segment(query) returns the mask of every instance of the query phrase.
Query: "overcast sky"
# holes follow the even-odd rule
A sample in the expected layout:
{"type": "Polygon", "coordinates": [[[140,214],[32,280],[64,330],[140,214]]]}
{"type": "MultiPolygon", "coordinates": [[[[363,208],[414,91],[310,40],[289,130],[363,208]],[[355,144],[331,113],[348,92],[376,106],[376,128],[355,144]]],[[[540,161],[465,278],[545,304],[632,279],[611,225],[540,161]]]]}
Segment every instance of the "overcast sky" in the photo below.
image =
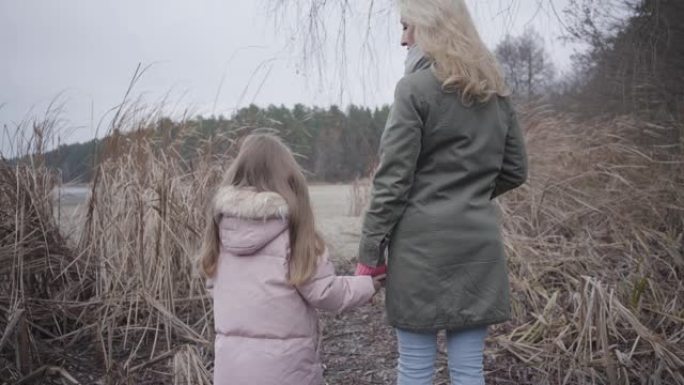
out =
{"type": "MultiPolygon", "coordinates": [[[[98,121],[120,102],[138,63],[151,66],[133,91],[151,105],[168,94],[169,112],[192,108],[193,113],[230,115],[236,108],[253,103],[261,105],[302,103],[320,105],[357,103],[371,106],[390,103],[394,84],[402,75],[405,51],[398,43],[400,28],[397,17],[381,5],[373,10],[374,23],[365,46],[368,0],[358,0],[358,9],[352,9],[344,50],[336,41],[338,11],[333,7],[326,23],[328,40],[326,60],[321,66],[305,65],[302,59],[301,21],[294,18],[294,8],[276,23],[268,5],[276,0],[58,0],[0,0],[0,124],[11,128],[28,116],[41,115],[49,102],[59,95],[64,105],[63,117],[70,135],[61,141],[84,141],[92,138],[98,121]]],[[[574,48],[557,40],[563,31],[551,6],[560,13],[569,0],[468,0],[481,35],[492,49],[506,33],[519,34],[530,25],[541,33],[558,68],[567,71],[574,48]]],[[[0,151],[7,146],[6,136],[1,136],[0,151]]]]}

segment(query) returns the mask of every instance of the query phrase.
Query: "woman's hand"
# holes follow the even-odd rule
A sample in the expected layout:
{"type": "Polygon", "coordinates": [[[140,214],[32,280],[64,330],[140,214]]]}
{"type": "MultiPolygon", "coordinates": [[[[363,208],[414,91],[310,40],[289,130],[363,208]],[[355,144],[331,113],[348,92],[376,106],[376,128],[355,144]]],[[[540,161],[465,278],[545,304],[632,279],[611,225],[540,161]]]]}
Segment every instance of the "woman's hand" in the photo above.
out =
{"type": "Polygon", "coordinates": [[[383,274],[372,277],[375,290],[376,294],[382,287],[384,287],[386,276],[386,274],[383,274]]]}

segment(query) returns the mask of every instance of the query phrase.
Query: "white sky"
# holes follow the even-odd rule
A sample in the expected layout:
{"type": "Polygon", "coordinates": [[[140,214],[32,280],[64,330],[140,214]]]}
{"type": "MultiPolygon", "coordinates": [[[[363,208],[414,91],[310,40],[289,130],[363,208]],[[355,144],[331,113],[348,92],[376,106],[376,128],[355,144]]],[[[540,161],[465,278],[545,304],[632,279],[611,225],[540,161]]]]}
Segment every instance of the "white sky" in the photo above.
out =
{"type": "MultiPolygon", "coordinates": [[[[303,103],[309,105],[350,104],[378,105],[390,103],[394,84],[402,75],[405,50],[398,44],[400,29],[397,15],[388,13],[388,0],[373,10],[375,19],[368,46],[363,45],[369,0],[351,1],[358,6],[347,27],[346,50],[334,44],[339,8],[330,9],[330,18],[325,22],[330,42],[321,80],[313,66],[302,66],[300,34],[295,33],[301,24],[288,11],[282,23],[275,23],[266,0],[245,1],[229,0],[0,0],[0,128],[5,124],[10,130],[29,116],[42,115],[48,103],[59,95],[64,105],[63,117],[69,134],[62,142],[84,141],[94,138],[97,121],[120,102],[138,63],[151,66],[133,91],[150,104],[155,104],[168,93],[170,109],[177,112],[190,107],[197,113],[230,115],[235,108],[254,103],[259,105],[303,103]],[[347,51],[345,66],[338,52],[347,51]]],[[[533,26],[544,38],[557,68],[568,70],[573,49],[557,40],[563,31],[552,9],[560,14],[570,0],[467,0],[482,36],[492,49],[506,33],[519,34],[528,26],[533,26]]],[[[0,131],[0,151],[7,149],[8,141],[0,131]]]]}

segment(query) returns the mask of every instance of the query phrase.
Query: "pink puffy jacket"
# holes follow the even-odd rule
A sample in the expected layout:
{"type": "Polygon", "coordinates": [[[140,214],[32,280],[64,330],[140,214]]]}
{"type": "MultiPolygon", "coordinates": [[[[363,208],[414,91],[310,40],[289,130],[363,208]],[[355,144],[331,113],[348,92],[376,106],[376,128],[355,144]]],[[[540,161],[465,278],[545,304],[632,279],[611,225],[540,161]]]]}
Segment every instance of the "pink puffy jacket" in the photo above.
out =
{"type": "Polygon", "coordinates": [[[337,277],[327,255],[322,255],[317,271],[309,282],[296,288],[287,282],[289,240],[286,203],[280,195],[270,192],[256,192],[252,189],[221,188],[214,201],[215,214],[219,224],[221,246],[216,276],[212,279],[216,336],[215,353],[214,383],[218,385],[322,385],[323,379],[318,347],[318,318],[316,309],[338,312],[368,303],[374,293],[373,280],[367,276],[337,277]]]}

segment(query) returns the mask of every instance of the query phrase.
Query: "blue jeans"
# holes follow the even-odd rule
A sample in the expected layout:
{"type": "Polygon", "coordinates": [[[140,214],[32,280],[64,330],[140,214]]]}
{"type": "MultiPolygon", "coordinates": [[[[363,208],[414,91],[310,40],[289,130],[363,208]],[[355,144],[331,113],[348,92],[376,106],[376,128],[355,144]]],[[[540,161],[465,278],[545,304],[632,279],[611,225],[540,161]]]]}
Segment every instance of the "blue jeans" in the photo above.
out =
{"type": "MultiPolygon", "coordinates": [[[[483,358],[484,341],[487,333],[487,326],[447,332],[447,346],[449,371],[452,385],[484,385],[483,358]]],[[[412,332],[405,330],[397,329],[399,355],[398,370],[398,385],[433,385],[434,366],[437,350],[437,332],[420,333],[412,332]]]]}

